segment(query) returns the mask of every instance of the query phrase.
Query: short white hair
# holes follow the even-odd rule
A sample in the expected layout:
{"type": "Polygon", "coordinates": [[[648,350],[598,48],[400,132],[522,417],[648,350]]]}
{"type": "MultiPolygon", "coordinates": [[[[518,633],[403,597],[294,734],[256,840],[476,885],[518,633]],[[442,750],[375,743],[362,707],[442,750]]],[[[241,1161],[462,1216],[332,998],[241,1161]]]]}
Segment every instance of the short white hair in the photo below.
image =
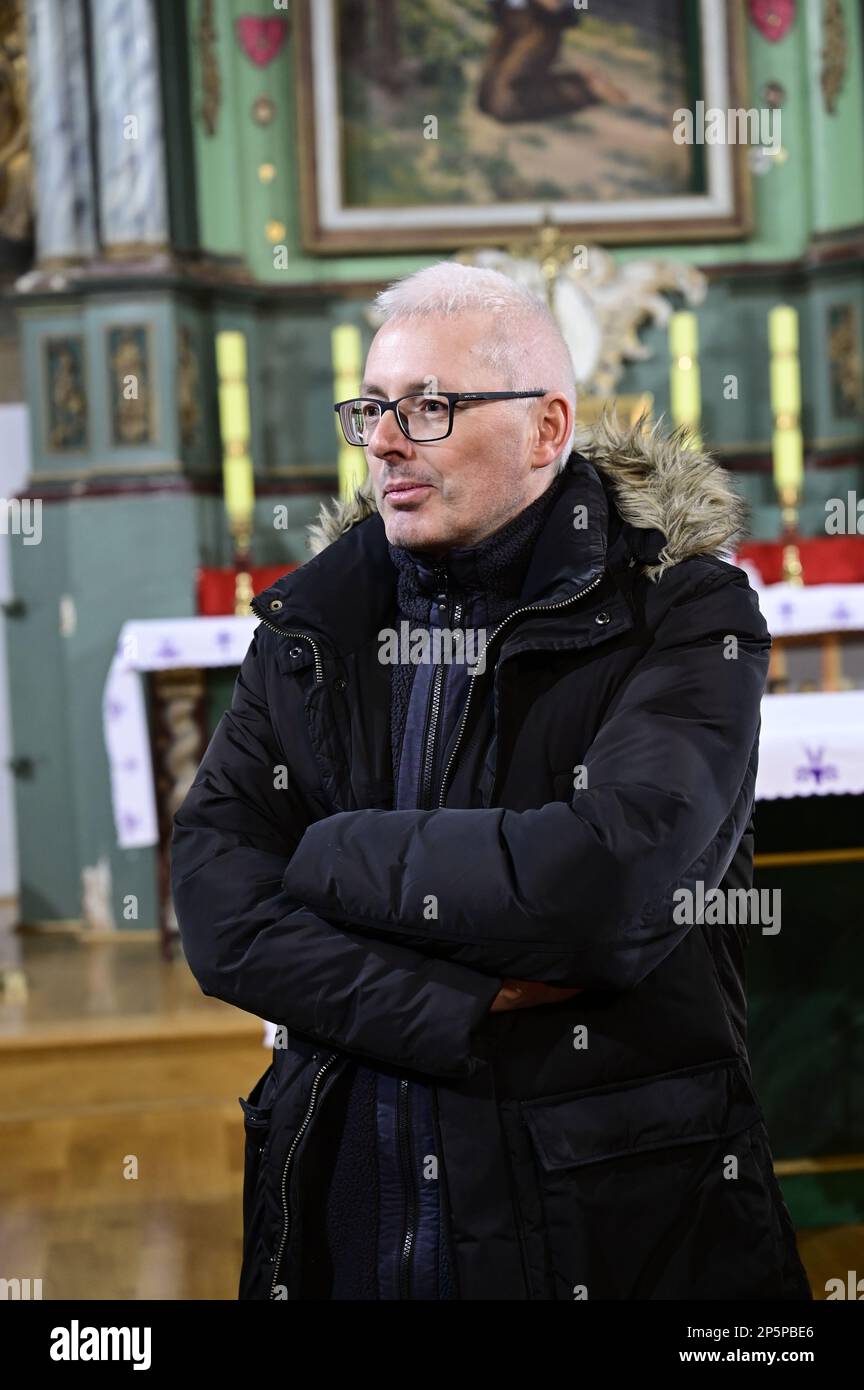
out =
{"type": "MultiPolygon", "coordinates": [[[[558,325],[546,303],[531,290],[497,270],[446,260],[418,270],[379,291],[372,307],[379,326],[392,321],[464,313],[481,312],[490,315],[490,334],[476,347],[484,363],[504,379],[508,390],[544,389],[562,391],[570,399],[574,412],[574,424],[564,449],[552,466],[560,473],[572,452],[575,433],[576,385],[572,357],[558,325]],[[543,383],[535,377],[539,369],[546,375],[543,383]]],[[[530,407],[531,397],[523,403],[530,407]]]]}

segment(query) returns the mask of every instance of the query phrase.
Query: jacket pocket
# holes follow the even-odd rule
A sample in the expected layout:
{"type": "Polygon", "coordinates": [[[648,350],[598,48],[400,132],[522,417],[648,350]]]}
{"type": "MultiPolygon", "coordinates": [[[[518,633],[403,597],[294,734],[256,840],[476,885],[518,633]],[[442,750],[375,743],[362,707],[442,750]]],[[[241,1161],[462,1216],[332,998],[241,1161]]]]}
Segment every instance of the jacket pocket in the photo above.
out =
{"type": "Polygon", "coordinates": [[[245,1140],[242,1208],[243,1212],[243,1259],[246,1266],[256,1241],[260,1239],[263,1222],[262,1204],[256,1200],[261,1172],[269,1146],[273,1105],[277,1088],[277,1079],[271,1063],[252,1089],[247,1098],[237,1097],[243,1112],[245,1140]]]}
{"type": "Polygon", "coordinates": [[[764,1119],[742,1063],[738,1057],[601,1089],[521,1102],[519,1107],[533,1163],[522,1224],[534,1297],[561,1299],[708,1299],[773,1298],[780,1296],[784,1253],[778,1240],[774,1197],[754,1147],[764,1119]]]}

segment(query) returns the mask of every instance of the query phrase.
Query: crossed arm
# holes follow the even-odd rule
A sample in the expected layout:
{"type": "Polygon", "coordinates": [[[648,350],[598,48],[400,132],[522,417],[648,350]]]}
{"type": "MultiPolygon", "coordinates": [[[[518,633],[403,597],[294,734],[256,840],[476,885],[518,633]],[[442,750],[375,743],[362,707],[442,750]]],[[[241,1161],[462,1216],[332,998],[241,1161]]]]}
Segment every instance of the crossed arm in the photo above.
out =
{"type": "MultiPolygon", "coordinates": [[[[705,581],[669,611],[652,647],[617,696],[587,756],[588,787],[569,804],[555,802],[535,810],[360,811],[335,815],[306,827],[297,789],[274,787],[274,768],[282,763],[267,709],[258,629],[238,675],[231,708],[222,718],[175,820],[171,848],[172,892],[186,958],[203,992],[358,1056],[445,1077],[472,1074],[487,1060],[482,1026],[509,977],[564,989],[633,987],[671,951],[688,928],[671,924],[670,893],[689,876],[716,885],[734,852],[752,806],[760,702],[771,644],[753,594],[739,570],[712,569],[705,581]],[[735,660],[724,652],[730,634],[738,638],[735,660]]],[[[522,1003],[540,1002],[527,988],[522,1003]]]]}
{"type": "Polygon", "coordinates": [[[171,847],[172,893],[186,959],[203,992],[353,1055],[442,1077],[469,1075],[486,1063],[482,1026],[504,982],[492,973],[429,957],[395,941],[376,941],[325,920],[281,883],[306,818],[296,787],[274,788],[274,769],[285,760],[276,746],[266,701],[259,638],[256,632],[236,681],[232,703],[216,729],[187,796],[175,816],[171,847]]]}
{"type": "Polygon", "coordinates": [[[716,887],[727,869],[751,811],[756,772],[760,707],[771,643],[754,595],[740,570],[712,567],[706,579],[670,608],[655,635],[655,641],[617,696],[585,758],[588,786],[571,800],[519,813],[503,809],[408,811],[364,810],[334,815],[308,827],[282,878],[283,888],[331,922],[351,923],[353,930],[484,971],[565,986],[616,989],[633,987],[662,961],[690,928],[672,916],[672,893],[697,879],[716,887]]]}

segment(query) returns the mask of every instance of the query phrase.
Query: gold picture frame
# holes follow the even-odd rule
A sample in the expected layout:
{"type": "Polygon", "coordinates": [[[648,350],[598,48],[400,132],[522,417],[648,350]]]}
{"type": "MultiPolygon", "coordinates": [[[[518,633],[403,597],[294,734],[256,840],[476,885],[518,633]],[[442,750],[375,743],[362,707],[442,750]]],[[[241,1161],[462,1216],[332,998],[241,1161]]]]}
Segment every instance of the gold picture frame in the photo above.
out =
{"type": "MultiPolygon", "coordinates": [[[[369,88],[371,105],[389,105],[390,122],[365,128],[362,118],[345,122],[342,91],[363,105],[366,64],[341,73],[339,21],[342,5],[362,5],[364,0],[295,0],[295,44],[303,242],[309,251],[319,254],[449,251],[464,247],[506,243],[540,225],[546,216],[579,243],[632,244],[708,241],[745,237],[753,224],[747,144],[685,146],[692,170],[702,167],[705,191],[666,197],[570,200],[539,196],[513,201],[493,197],[479,205],[469,201],[472,174],[465,174],[462,203],[435,203],[433,182],[424,192],[434,199],[427,204],[350,205],[344,190],[352,179],[350,146],[364,149],[361,181],[377,178],[374,149],[382,147],[381,170],[389,148],[400,150],[399,178],[416,188],[432,155],[423,131],[409,137],[424,98],[403,82],[415,104],[410,121],[400,123],[398,105],[388,93],[388,60],[373,47],[399,19],[399,8],[390,3],[368,11],[369,22],[378,26],[370,41],[364,22],[341,48],[349,65],[362,42],[373,43],[369,88]]],[[[688,110],[704,99],[704,110],[743,111],[747,92],[744,0],[689,0],[689,22],[698,28],[698,73],[691,72],[683,35],[676,51],[676,96],[686,80],[688,110]]],[[[548,141],[583,154],[599,144],[595,129],[607,130],[607,110],[592,118],[590,111],[565,114],[560,120],[500,123],[499,165],[528,140],[515,175],[527,187],[543,189],[531,172],[548,141]]],[[[629,84],[632,106],[619,143],[634,188],[643,176],[638,141],[651,139],[658,169],[679,156],[672,132],[675,95],[663,104],[670,83],[658,79],[650,89],[653,109],[638,106],[639,84],[629,84]],[[655,128],[669,118],[668,149],[655,128]],[[625,152],[628,129],[635,147],[625,152]]],[[[462,84],[460,118],[471,139],[478,129],[488,139],[491,118],[462,84]]],[[[439,134],[450,143],[434,153],[438,171],[459,156],[453,120],[439,134]]],[[[461,32],[453,5],[441,17],[452,26],[457,43],[461,32]]],[[[614,161],[603,147],[605,178],[618,177],[614,161]]],[[[604,51],[607,68],[619,58],[611,38],[604,51]]],[[[635,64],[642,51],[633,41],[623,60],[635,64]]],[[[652,71],[662,72],[663,49],[656,49],[652,71]]],[[[428,89],[427,104],[436,105],[434,79],[428,89]]],[[[611,24],[602,16],[589,16],[593,25],[611,24]]],[[[476,8],[486,0],[467,0],[476,13],[476,8]]],[[[438,22],[430,14],[430,34],[438,22]]],[[[381,197],[397,196],[385,187],[381,197]]]]}

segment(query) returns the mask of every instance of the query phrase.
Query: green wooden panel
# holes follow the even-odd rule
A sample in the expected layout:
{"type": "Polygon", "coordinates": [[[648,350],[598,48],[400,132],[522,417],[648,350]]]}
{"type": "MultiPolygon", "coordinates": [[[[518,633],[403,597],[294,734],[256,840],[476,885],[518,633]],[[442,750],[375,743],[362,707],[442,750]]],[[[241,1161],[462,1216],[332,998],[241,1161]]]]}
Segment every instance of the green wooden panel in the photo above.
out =
{"type": "Polygon", "coordinates": [[[822,87],[823,52],[827,45],[823,23],[827,5],[806,3],[800,7],[801,23],[806,25],[806,45],[810,98],[810,125],[812,210],[811,221],[814,232],[828,232],[864,223],[864,75],[862,60],[861,6],[858,0],[840,0],[845,36],[842,46],[846,69],[833,111],[829,111],[822,87]]]}
{"type": "Polygon", "coordinates": [[[85,317],[91,365],[91,413],[93,429],[93,464],[129,469],[138,465],[169,462],[179,464],[180,447],[176,400],[176,374],[175,323],[172,303],[167,297],[146,295],[126,296],[118,302],[92,298],[86,301],[85,317]],[[114,437],[111,424],[112,403],[112,330],[136,329],[140,326],[145,330],[147,376],[152,397],[153,437],[150,443],[119,444],[114,437]]]}
{"type": "Polygon", "coordinates": [[[784,1175],[778,1179],[795,1228],[819,1227],[848,1224],[860,1224],[864,1216],[864,1173],[860,1170],[808,1174],[784,1175]]]}
{"type": "MultiPolygon", "coordinates": [[[[854,905],[860,900],[864,862],[757,866],[754,887],[780,891],[781,931],[772,937],[753,927],[748,955],[749,1045],[756,1088],[763,1105],[775,1159],[814,1159],[864,1154],[864,1003],[858,983],[864,976],[864,939],[854,905]]],[[[862,797],[830,796],[757,802],[755,821],[757,854],[861,848],[862,797]]],[[[795,1222],[801,1226],[864,1220],[864,1170],[853,1169],[784,1177],[781,1184],[795,1222]]]]}
{"type": "Polygon", "coordinates": [[[11,545],[12,595],[24,604],[24,614],[6,620],[12,749],[16,758],[32,761],[33,775],[16,777],[15,792],[20,883],[20,917],[25,922],[79,917],[80,891],[76,822],[69,807],[73,762],[67,714],[70,700],[65,641],[59,630],[59,595],[70,592],[68,535],[61,507],[42,505],[42,538],[38,545],[11,545]]]}
{"type": "Polygon", "coordinates": [[[86,309],[83,303],[67,302],[59,305],[44,305],[37,309],[19,310],[24,381],[29,410],[33,472],[72,472],[89,464],[93,446],[93,431],[97,427],[92,408],[93,373],[86,328],[86,309]],[[65,342],[75,358],[72,382],[57,392],[61,397],[73,394],[83,398],[83,435],[80,444],[70,442],[66,448],[53,442],[50,410],[52,391],[48,362],[52,342],[65,342]]]}
{"type": "Polygon", "coordinates": [[[203,114],[206,99],[202,63],[205,50],[200,25],[204,7],[199,0],[185,0],[189,46],[191,91],[190,95],[198,202],[199,235],[202,246],[212,253],[240,258],[245,255],[243,208],[244,204],[243,190],[238,187],[240,176],[239,138],[235,113],[238,109],[232,50],[232,13],[230,0],[214,0],[213,7],[215,37],[212,46],[218,78],[219,95],[215,119],[216,125],[212,134],[206,127],[203,114]]]}
{"type": "Polygon", "coordinates": [[[43,537],[41,545],[13,547],[13,593],[25,603],[25,615],[8,623],[13,744],[17,756],[33,756],[36,775],[16,784],[23,920],[80,917],[82,868],[107,855],[112,867],[114,911],[120,926],[155,925],[155,863],[153,850],[121,851],[116,844],[101,712],[104,684],[122,623],[131,618],[186,616],[194,613],[195,508],[190,497],[159,494],[59,501],[43,506],[43,537]],[[59,634],[58,609],[62,593],[74,597],[77,624],[67,637],[59,634]],[[127,893],[138,893],[141,912],[138,922],[122,923],[122,898],[127,893]]]}

